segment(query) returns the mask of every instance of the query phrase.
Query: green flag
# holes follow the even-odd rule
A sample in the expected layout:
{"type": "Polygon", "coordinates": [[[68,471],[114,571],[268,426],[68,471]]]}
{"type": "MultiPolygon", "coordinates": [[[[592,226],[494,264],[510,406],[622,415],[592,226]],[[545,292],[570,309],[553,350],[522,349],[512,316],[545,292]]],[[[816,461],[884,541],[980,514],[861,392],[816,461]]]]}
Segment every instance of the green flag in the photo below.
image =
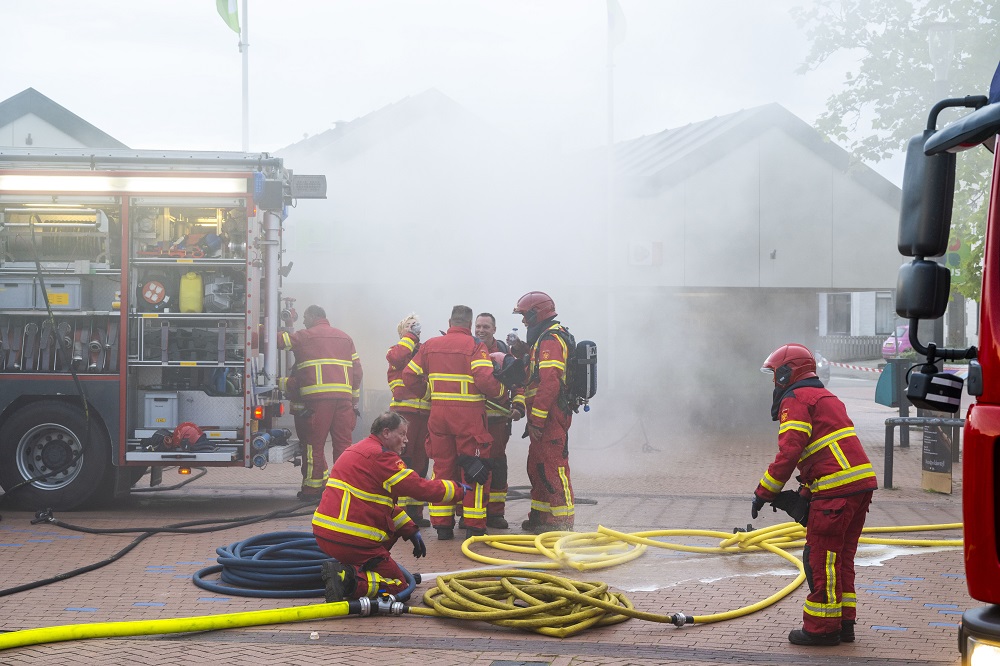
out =
{"type": "Polygon", "coordinates": [[[240,30],[239,20],[237,8],[237,0],[216,0],[218,12],[225,22],[231,29],[239,34],[240,30]]]}

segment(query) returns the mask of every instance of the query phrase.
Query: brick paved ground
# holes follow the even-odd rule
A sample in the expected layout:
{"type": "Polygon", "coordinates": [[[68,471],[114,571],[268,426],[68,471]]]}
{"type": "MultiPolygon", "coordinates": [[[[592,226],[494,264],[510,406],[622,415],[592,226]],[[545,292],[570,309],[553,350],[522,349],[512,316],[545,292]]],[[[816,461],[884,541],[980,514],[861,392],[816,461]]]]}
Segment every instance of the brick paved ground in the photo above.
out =
{"type": "MultiPolygon", "coordinates": [[[[19,648],[0,653],[0,664],[146,663],[304,664],[308,663],[477,664],[525,663],[569,666],[644,664],[956,664],[956,626],[962,610],[977,604],[966,594],[960,549],[861,546],[858,573],[859,620],[857,643],[822,649],[791,646],[785,636],[799,624],[804,588],[761,612],[735,620],[682,628],[634,620],[563,640],[486,625],[415,617],[324,620],[204,633],[82,641],[19,648]]],[[[592,530],[601,524],[623,531],[670,528],[712,529],[728,532],[749,522],[749,496],[774,451],[774,428],[710,436],[711,423],[683,427],[663,416],[645,416],[642,422],[583,421],[581,416],[573,457],[575,494],[597,503],[578,505],[577,529],[592,530]]],[[[304,515],[202,535],[159,535],[148,539],[117,562],[86,575],[0,599],[0,631],[68,624],[183,617],[295,606],[305,601],[246,598],[212,593],[192,585],[191,574],[215,562],[216,547],[270,531],[309,531],[304,515]]],[[[734,609],[766,597],[791,581],[795,570],[778,556],[760,553],[729,556],[691,554],[657,549],[624,566],[569,577],[605,581],[626,593],[639,610],[700,615],[734,609]]],[[[90,527],[145,527],[206,518],[255,515],[294,505],[298,470],[287,464],[260,470],[217,470],[178,491],[133,496],[125,506],[113,510],[57,514],[58,519],[90,527]]],[[[5,509],[0,527],[3,588],[23,584],[103,560],[128,544],[133,537],[82,534],[43,524],[30,525],[31,514],[5,509]]],[[[920,490],[920,438],[914,433],[914,448],[894,451],[896,489],[878,491],[867,525],[871,527],[961,522],[961,469],[955,468],[955,493],[947,496],[920,490]]],[[[880,477],[884,452],[882,420],[894,412],[871,403],[872,384],[844,373],[835,377],[831,387],[847,401],[880,477]]],[[[416,563],[403,546],[395,553],[404,566],[427,574],[477,567],[460,553],[460,541],[438,542],[429,531],[427,559],[416,563]]],[[[509,447],[514,485],[527,484],[522,470],[527,448],[519,439],[509,447]]],[[[527,501],[511,502],[507,517],[518,524],[527,513],[527,501]]],[[[767,511],[755,527],[782,522],[781,515],[767,511]]],[[[954,531],[918,535],[929,538],[959,538],[954,531]]],[[[715,546],[717,541],[702,539],[683,542],[715,546]]],[[[165,486],[179,479],[168,471],[165,486]]]]}

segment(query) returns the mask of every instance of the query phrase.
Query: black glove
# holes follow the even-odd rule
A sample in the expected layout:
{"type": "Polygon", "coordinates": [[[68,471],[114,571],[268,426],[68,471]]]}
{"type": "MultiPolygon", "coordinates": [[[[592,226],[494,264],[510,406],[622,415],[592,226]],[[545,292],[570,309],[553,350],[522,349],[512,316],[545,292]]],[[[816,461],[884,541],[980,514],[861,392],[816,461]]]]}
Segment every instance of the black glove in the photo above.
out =
{"type": "Polygon", "coordinates": [[[426,546],[419,531],[407,539],[413,545],[413,549],[412,553],[415,558],[425,557],[427,553],[426,546]]]}
{"type": "Polygon", "coordinates": [[[752,519],[757,519],[759,514],[760,509],[768,502],[755,494],[752,498],[752,507],[751,511],[752,519]]]}
{"type": "Polygon", "coordinates": [[[810,500],[797,492],[792,490],[787,490],[777,494],[779,495],[770,502],[775,511],[780,509],[786,512],[794,521],[799,523],[804,526],[807,524],[810,500]]]}
{"type": "Polygon", "coordinates": [[[466,480],[470,480],[475,483],[482,485],[489,479],[491,469],[489,461],[475,456],[462,455],[458,457],[458,464],[464,471],[466,480]]]}

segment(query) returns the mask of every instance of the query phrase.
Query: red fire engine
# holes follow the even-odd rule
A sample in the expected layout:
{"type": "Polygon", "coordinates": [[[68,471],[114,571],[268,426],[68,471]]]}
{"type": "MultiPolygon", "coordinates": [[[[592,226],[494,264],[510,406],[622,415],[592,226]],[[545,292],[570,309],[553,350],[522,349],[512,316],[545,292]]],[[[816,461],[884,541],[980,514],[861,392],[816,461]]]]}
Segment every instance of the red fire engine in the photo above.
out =
{"type": "Polygon", "coordinates": [[[991,95],[942,100],[931,110],[926,131],[912,139],[907,149],[899,234],[899,252],[915,259],[900,269],[897,294],[897,314],[910,319],[910,339],[916,351],[927,356],[927,362],[916,367],[910,377],[906,395],[918,406],[941,411],[957,411],[962,388],[962,381],[937,369],[935,361],[969,358],[968,392],[976,398],[965,418],[963,467],[964,490],[963,503],[965,565],[969,594],[988,605],[964,612],[958,641],[964,664],[1000,663],[1000,458],[1000,234],[1000,154],[996,150],[1000,121],[1000,91],[991,90],[991,95]],[[957,153],[983,146],[995,153],[985,240],[978,349],[937,349],[933,343],[921,344],[916,322],[943,317],[948,301],[951,275],[946,267],[930,259],[944,255],[950,231],[957,153]],[[949,106],[976,109],[941,129],[936,128],[938,114],[949,106]]]}
{"type": "Polygon", "coordinates": [[[292,457],[282,431],[270,429],[271,420],[283,410],[277,386],[280,362],[275,343],[280,314],[281,232],[286,206],[293,198],[325,198],[324,176],[293,176],[280,159],[264,154],[188,152],[184,151],[0,150],[0,482],[8,499],[24,508],[72,508],[91,501],[124,495],[147,468],[158,475],[164,466],[258,466],[292,457]],[[179,428],[191,437],[172,436],[184,422],[196,425],[179,428]]]}

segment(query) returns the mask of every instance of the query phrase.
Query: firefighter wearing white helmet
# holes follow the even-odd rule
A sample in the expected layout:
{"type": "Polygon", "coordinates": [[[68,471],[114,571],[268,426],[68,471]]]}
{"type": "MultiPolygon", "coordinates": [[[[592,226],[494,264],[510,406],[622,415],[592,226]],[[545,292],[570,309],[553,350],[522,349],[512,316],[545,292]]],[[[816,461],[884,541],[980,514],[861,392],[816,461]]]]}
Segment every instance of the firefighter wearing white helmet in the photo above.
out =
{"type": "Polygon", "coordinates": [[[854,559],[873,493],[877,486],[875,474],[842,401],[825,388],[817,376],[814,356],[806,346],[792,343],[781,346],[766,359],[761,370],[773,376],[774,385],[772,419],[779,422],[777,455],[760,480],[752,499],[752,516],[755,520],[766,502],[784,510],[807,527],[803,561],[810,591],[804,604],[802,628],[790,632],[789,641],[796,645],[822,646],[854,641],[857,610],[854,559]],[[799,490],[781,491],[797,468],[799,472],[799,490]]]}
{"type": "Polygon", "coordinates": [[[559,399],[565,384],[569,333],[556,319],[557,315],[553,299],[545,292],[531,291],[519,299],[513,313],[521,315],[523,324],[527,326],[527,345],[514,345],[513,354],[527,357],[527,384],[522,394],[515,397],[514,406],[527,416],[527,433],[530,438],[527,467],[531,488],[531,507],[527,521],[522,522],[522,530],[535,533],[559,530],[572,530],[574,523],[574,507],[568,455],[568,431],[572,422],[572,410],[563,408],[559,399]]]}
{"type": "MultiPolygon", "coordinates": [[[[429,392],[417,393],[407,388],[402,381],[403,371],[419,350],[420,344],[421,325],[418,315],[411,313],[400,321],[397,327],[398,341],[387,351],[386,358],[388,363],[387,380],[392,396],[389,411],[401,414],[406,419],[408,444],[401,456],[408,468],[414,470],[420,478],[426,477],[429,469],[429,461],[426,451],[430,405],[429,392]]],[[[405,496],[399,498],[399,504],[418,527],[430,527],[430,522],[424,517],[423,502],[405,496]]]]}

